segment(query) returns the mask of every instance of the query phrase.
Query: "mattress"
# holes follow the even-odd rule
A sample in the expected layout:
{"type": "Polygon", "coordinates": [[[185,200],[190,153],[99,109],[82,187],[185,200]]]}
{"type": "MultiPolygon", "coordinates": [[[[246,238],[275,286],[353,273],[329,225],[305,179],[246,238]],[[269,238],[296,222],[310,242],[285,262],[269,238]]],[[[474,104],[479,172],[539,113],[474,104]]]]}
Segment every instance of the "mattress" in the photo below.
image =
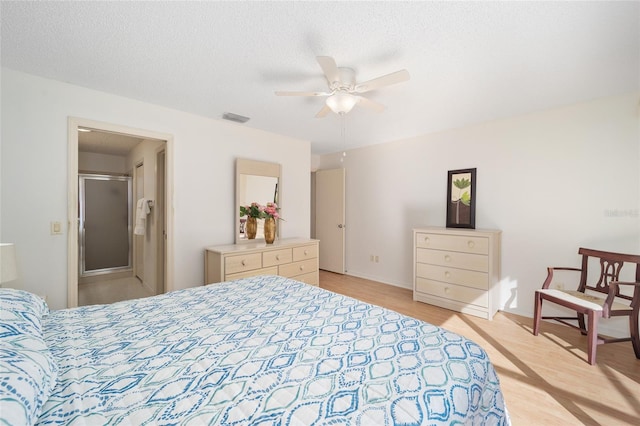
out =
{"type": "Polygon", "coordinates": [[[443,424],[508,425],[509,419],[496,372],[483,348],[458,334],[398,313],[279,276],[260,276],[169,293],[146,299],[54,311],[42,317],[42,335],[55,364],[55,383],[38,413],[36,424],[80,424],[141,425],[146,424],[295,425],[438,425],[443,424]]]}

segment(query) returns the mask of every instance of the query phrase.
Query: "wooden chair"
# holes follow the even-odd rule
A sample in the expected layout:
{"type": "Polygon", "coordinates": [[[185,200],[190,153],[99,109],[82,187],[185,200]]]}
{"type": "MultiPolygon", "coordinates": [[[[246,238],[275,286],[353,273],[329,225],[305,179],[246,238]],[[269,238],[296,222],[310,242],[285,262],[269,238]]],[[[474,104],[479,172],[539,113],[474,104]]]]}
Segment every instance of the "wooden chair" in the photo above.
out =
{"type": "Polygon", "coordinates": [[[640,304],[640,255],[624,254],[581,248],[577,251],[582,257],[582,268],[560,267],[549,267],[547,277],[543,284],[542,289],[536,290],[533,329],[533,334],[537,336],[541,319],[552,319],[580,330],[583,335],[587,335],[587,355],[589,364],[594,365],[596,361],[596,347],[600,344],[627,341],[632,342],[636,358],[640,359],[640,340],[638,323],[640,304]],[[629,316],[630,337],[622,338],[605,338],[597,334],[598,318],[609,318],[615,316],[629,316]],[[575,271],[580,272],[580,280],[577,290],[569,290],[550,288],[553,280],[554,271],[575,271]],[[575,317],[542,316],[542,302],[545,300],[576,311],[575,317]],[[587,275],[589,262],[589,257],[600,262],[600,276],[594,284],[589,284],[587,275]],[[626,264],[635,264],[635,282],[624,282],[618,281],[622,267],[626,264]],[[619,293],[621,286],[628,286],[633,287],[633,295],[619,293]],[[577,326],[566,321],[577,321],[577,326]],[[585,314],[588,318],[585,325],[585,314]]]}

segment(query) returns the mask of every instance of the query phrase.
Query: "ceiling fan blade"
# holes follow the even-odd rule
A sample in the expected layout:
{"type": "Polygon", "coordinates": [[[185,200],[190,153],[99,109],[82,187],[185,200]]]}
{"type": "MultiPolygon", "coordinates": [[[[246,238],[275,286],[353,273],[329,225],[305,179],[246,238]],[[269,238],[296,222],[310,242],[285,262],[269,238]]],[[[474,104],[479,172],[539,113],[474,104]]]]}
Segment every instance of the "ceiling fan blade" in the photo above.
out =
{"type": "Polygon", "coordinates": [[[324,73],[329,85],[334,82],[339,80],[339,73],[337,65],[335,61],[332,57],[326,56],[317,56],[317,60],[324,73]]]}
{"type": "Polygon", "coordinates": [[[327,106],[325,105],[316,115],[315,117],[318,118],[322,118],[326,116],[332,110],[327,106]]]}
{"type": "Polygon", "coordinates": [[[358,101],[358,105],[368,109],[370,109],[377,112],[383,112],[385,108],[385,106],[379,103],[362,96],[356,96],[358,101]]]}
{"type": "Polygon", "coordinates": [[[362,93],[377,89],[386,86],[406,81],[410,79],[409,72],[405,69],[399,71],[382,76],[359,84],[355,87],[354,91],[357,93],[362,93]]]}
{"type": "Polygon", "coordinates": [[[331,93],[323,92],[307,92],[287,91],[274,91],[277,96],[329,96],[332,94],[331,93]]]}

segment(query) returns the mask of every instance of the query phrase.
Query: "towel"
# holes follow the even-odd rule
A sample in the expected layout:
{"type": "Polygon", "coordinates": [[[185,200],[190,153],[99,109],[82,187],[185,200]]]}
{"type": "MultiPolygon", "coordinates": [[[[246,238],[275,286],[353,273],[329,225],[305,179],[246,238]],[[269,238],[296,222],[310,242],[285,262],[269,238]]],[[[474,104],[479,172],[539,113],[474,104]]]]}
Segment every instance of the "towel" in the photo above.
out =
{"type": "Polygon", "coordinates": [[[136,212],[136,217],[135,215],[136,222],[134,230],[134,235],[145,235],[146,225],[146,217],[150,212],[149,203],[145,198],[141,198],[137,201],[136,212]]]}

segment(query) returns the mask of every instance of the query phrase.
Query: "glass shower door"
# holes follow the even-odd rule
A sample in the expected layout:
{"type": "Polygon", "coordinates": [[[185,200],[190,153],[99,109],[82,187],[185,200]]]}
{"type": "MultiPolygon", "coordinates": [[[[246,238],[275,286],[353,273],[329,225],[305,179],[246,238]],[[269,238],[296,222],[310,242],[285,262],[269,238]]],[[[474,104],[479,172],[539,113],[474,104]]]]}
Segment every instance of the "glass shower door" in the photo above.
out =
{"type": "Polygon", "coordinates": [[[81,174],[79,178],[79,201],[80,277],[131,269],[131,242],[132,182],[130,177],[86,174],[81,174]]]}

